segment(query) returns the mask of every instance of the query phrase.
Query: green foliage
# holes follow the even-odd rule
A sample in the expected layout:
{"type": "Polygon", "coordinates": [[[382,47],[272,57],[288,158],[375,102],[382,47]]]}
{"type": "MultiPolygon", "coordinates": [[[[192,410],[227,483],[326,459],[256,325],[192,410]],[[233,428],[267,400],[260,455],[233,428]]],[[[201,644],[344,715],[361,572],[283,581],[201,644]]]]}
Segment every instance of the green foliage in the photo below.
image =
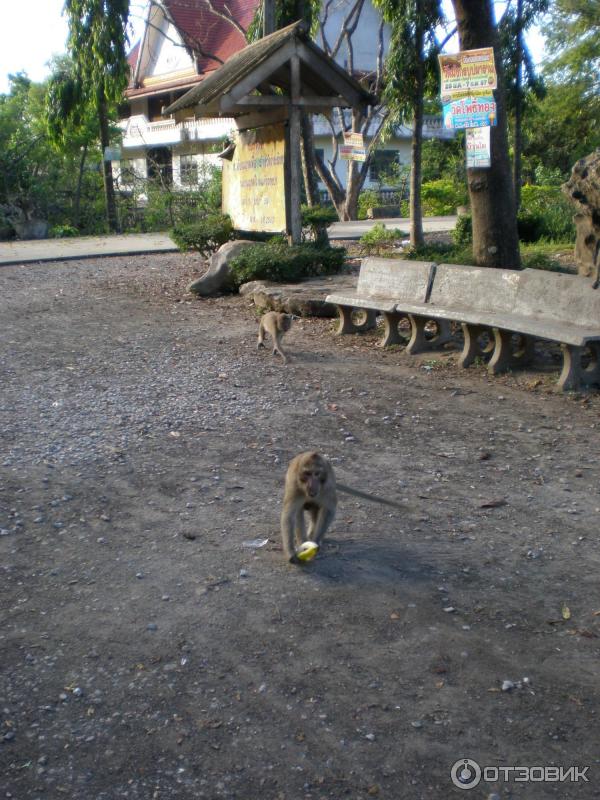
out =
{"type": "MultiPolygon", "coordinates": [[[[278,0],[275,4],[275,31],[296,22],[299,18],[299,6],[297,0],[278,0]]],[[[321,0],[308,0],[302,4],[303,19],[308,24],[310,32],[313,36],[317,33],[321,0]]],[[[246,33],[246,38],[249,43],[256,41],[263,36],[263,19],[264,3],[259,3],[252,21],[246,33]]]]}
{"type": "Polygon", "coordinates": [[[64,10],[69,26],[68,48],[73,60],[76,78],[80,83],[80,93],[96,104],[100,95],[106,102],[119,103],[122,99],[122,94],[127,85],[129,70],[126,53],[128,43],[127,26],[129,11],[129,0],[65,0],[64,10]]]}
{"type": "Polygon", "coordinates": [[[185,251],[193,250],[198,252],[206,258],[223,244],[231,239],[233,234],[233,228],[231,220],[227,215],[213,214],[195,222],[189,223],[183,223],[173,228],[170,232],[171,237],[180,250],[185,251]]]}
{"type": "Polygon", "coordinates": [[[431,182],[442,178],[451,180],[458,186],[466,186],[466,166],[464,136],[463,131],[456,131],[453,139],[429,139],[423,142],[422,149],[422,182],[431,182]]]}
{"type": "Polygon", "coordinates": [[[435,0],[375,0],[374,4],[390,27],[390,42],[386,59],[386,85],[384,91],[384,100],[390,112],[390,124],[412,120],[415,106],[421,99],[421,72],[423,75],[425,94],[430,96],[437,95],[439,72],[437,61],[438,48],[434,30],[442,21],[440,3],[435,0]]]}
{"type": "Polygon", "coordinates": [[[194,190],[183,190],[158,180],[150,180],[133,176],[128,179],[127,190],[122,189],[118,197],[119,216],[122,230],[164,231],[177,226],[191,224],[208,215],[221,215],[221,197],[222,173],[218,167],[207,165],[200,174],[198,188],[194,190]],[[146,201],[143,207],[139,204],[139,195],[146,196],[146,201]]]}
{"type": "Polygon", "coordinates": [[[387,229],[384,223],[379,222],[374,224],[366,233],[361,236],[359,243],[365,254],[370,255],[376,254],[379,255],[396,247],[401,240],[408,235],[399,229],[387,229]]]}
{"type": "Polygon", "coordinates": [[[380,205],[380,197],[378,192],[374,189],[367,189],[360,192],[358,200],[358,219],[361,220],[367,219],[367,209],[380,205]]]}
{"type": "Polygon", "coordinates": [[[525,185],[521,191],[522,201],[518,219],[519,235],[522,242],[532,242],[542,239],[559,242],[572,242],[575,238],[575,228],[572,220],[574,212],[573,207],[557,186],[545,186],[525,185]]]}
{"type": "Polygon", "coordinates": [[[404,251],[403,256],[410,260],[433,261],[437,263],[448,263],[470,265],[475,265],[475,262],[471,246],[462,246],[454,244],[436,243],[431,243],[415,248],[409,248],[404,251]]]}
{"type": "Polygon", "coordinates": [[[4,241],[9,240],[15,238],[16,232],[12,224],[5,214],[0,210],[0,241],[4,241]]]}
{"type": "Polygon", "coordinates": [[[543,82],[537,71],[527,45],[526,31],[548,10],[549,0],[522,0],[516,8],[508,5],[498,25],[498,34],[503,65],[505,93],[508,113],[513,112],[519,102],[526,111],[528,103],[535,97],[542,97],[545,90],[543,82]]]}
{"type": "Polygon", "coordinates": [[[566,86],[578,85],[583,87],[583,95],[589,100],[597,102],[600,94],[600,37],[598,33],[598,3],[587,0],[555,0],[550,6],[543,29],[547,47],[551,57],[546,64],[547,73],[556,81],[566,86]]]}
{"type": "Polygon", "coordinates": [[[52,227],[49,232],[49,236],[52,238],[69,238],[79,236],[79,230],[71,225],[67,224],[59,224],[52,227]]]}
{"type": "Polygon", "coordinates": [[[254,280],[266,280],[280,282],[297,282],[306,278],[332,274],[340,271],[345,261],[346,251],[342,248],[319,247],[311,243],[290,246],[281,240],[273,240],[267,243],[246,247],[241,254],[230,262],[230,272],[231,288],[237,288],[244,283],[254,280]]]}
{"type": "Polygon", "coordinates": [[[561,84],[548,79],[545,97],[534,100],[529,106],[523,121],[524,142],[523,157],[523,174],[530,181],[542,182],[536,176],[539,171],[550,171],[567,179],[574,164],[578,159],[587,155],[600,145],[600,94],[594,95],[589,93],[589,83],[577,78],[561,84]]]}
{"type": "Polygon", "coordinates": [[[302,219],[302,227],[311,229],[314,238],[318,239],[327,227],[338,220],[338,214],[333,206],[314,205],[314,206],[302,205],[301,209],[302,219]]]}
{"type": "Polygon", "coordinates": [[[521,259],[523,268],[540,269],[553,272],[567,272],[564,266],[558,260],[554,259],[548,254],[538,250],[532,250],[527,253],[522,253],[521,259]]]}
{"type": "Polygon", "coordinates": [[[467,193],[466,186],[459,186],[450,179],[440,179],[426,183],[423,183],[421,187],[421,197],[423,216],[437,216],[454,214],[458,206],[466,204],[467,200],[467,193]]]}
{"type": "Polygon", "coordinates": [[[454,244],[459,247],[465,247],[472,244],[472,216],[469,214],[459,215],[452,236],[454,244]]]}
{"type": "MultiPolygon", "coordinates": [[[[573,209],[558,187],[554,186],[543,186],[527,185],[522,188],[522,198],[521,209],[518,216],[518,226],[519,238],[522,243],[529,243],[542,241],[563,242],[573,242],[575,237],[575,229],[572,221],[573,209]]],[[[466,246],[472,242],[472,220],[471,215],[460,215],[453,233],[453,240],[456,246],[466,246]]]]}

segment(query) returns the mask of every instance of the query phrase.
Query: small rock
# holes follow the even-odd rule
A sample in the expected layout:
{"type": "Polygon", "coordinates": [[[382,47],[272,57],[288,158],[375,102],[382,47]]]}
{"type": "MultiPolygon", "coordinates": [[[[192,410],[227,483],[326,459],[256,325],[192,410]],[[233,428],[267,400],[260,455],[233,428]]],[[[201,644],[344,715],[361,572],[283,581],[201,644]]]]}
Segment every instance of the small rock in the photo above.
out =
{"type": "Polygon", "coordinates": [[[512,681],[508,680],[504,680],[502,683],[502,687],[501,688],[503,692],[511,691],[511,690],[515,688],[515,683],[512,681]]]}
{"type": "Polygon", "coordinates": [[[248,573],[247,570],[243,569],[242,568],[239,572],[239,577],[242,578],[246,578],[248,577],[248,573]]]}
{"type": "Polygon", "coordinates": [[[375,741],[375,734],[371,733],[367,734],[366,734],[365,738],[372,742],[375,741]]]}
{"type": "Polygon", "coordinates": [[[156,623],[148,623],[147,626],[147,630],[150,631],[155,631],[159,628],[158,627],[156,623]]]}
{"type": "Polygon", "coordinates": [[[423,723],[421,720],[418,720],[411,722],[411,726],[414,728],[418,729],[423,727],[423,723]]]}
{"type": "Polygon", "coordinates": [[[456,609],[452,606],[447,606],[449,607],[444,607],[443,610],[446,613],[452,613],[456,611],[456,609]]]}

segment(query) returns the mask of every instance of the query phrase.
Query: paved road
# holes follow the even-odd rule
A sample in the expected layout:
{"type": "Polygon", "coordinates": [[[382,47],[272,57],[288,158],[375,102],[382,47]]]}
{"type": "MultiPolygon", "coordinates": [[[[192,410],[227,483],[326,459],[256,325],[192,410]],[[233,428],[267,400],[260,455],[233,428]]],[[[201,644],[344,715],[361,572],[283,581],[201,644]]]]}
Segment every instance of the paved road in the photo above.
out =
{"type": "MultiPolygon", "coordinates": [[[[166,233],[144,233],[107,236],[4,242],[0,242],[0,265],[14,264],[118,255],[130,255],[147,253],[176,251],[178,249],[166,233]]],[[[377,222],[384,222],[388,228],[399,228],[407,233],[409,229],[409,220],[405,218],[370,220],[334,223],[329,230],[330,239],[357,239],[377,222]]],[[[453,230],[457,217],[428,217],[423,220],[424,232],[437,232],[453,230]]]]}
{"type": "Polygon", "coordinates": [[[129,234],[106,236],[93,236],[73,238],[0,242],[0,265],[61,260],[70,260],[94,257],[176,251],[178,249],[168,235],[163,233],[147,233],[143,234],[129,234]]]}
{"type": "MultiPolygon", "coordinates": [[[[411,221],[407,218],[387,218],[389,219],[367,220],[334,223],[328,230],[331,239],[356,239],[360,237],[376,223],[384,223],[387,228],[398,228],[408,233],[411,221]]],[[[456,225],[457,216],[438,217],[425,217],[423,220],[423,228],[425,233],[452,231],[456,225]]]]}

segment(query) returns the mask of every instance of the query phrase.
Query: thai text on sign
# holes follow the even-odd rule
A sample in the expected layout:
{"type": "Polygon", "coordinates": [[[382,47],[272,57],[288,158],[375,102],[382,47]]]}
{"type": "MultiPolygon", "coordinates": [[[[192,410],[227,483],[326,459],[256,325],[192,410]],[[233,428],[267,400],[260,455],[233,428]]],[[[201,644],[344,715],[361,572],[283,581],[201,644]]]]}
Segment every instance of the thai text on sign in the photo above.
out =
{"type": "Polygon", "coordinates": [[[232,161],[224,161],[223,170],[222,210],[231,217],[234,227],[241,230],[272,232],[285,231],[286,225],[284,161],[285,147],[284,128],[283,124],[267,126],[237,133],[235,150],[232,161]]]}
{"type": "Polygon", "coordinates": [[[363,134],[354,132],[343,132],[344,144],[340,146],[339,151],[341,160],[349,160],[363,162],[366,160],[366,151],[363,134]]]}
{"type": "Polygon", "coordinates": [[[448,129],[454,129],[475,128],[489,126],[495,126],[497,122],[497,108],[495,98],[491,95],[451,98],[443,104],[443,111],[444,127],[448,129]]]}
{"type": "Polygon", "coordinates": [[[489,47],[475,50],[462,51],[452,55],[438,55],[441,74],[441,86],[440,91],[442,98],[460,92],[469,91],[475,94],[485,94],[498,87],[495,66],[493,48],[489,47]]]}
{"type": "Polygon", "coordinates": [[[490,127],[466,129],[466,146],[467,168],[489,168],[491,164],[490,133],[490,127]]]}

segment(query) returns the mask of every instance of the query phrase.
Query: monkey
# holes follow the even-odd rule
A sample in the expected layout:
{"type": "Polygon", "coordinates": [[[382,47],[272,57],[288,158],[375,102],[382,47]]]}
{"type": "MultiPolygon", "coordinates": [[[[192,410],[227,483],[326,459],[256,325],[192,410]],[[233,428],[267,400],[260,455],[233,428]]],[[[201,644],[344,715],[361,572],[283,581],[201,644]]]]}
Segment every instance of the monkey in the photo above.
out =
{"type": "Polygon", "coordinates": [[[268,333],[272,339],[273,347],[273,356],[277,353],[282,357],[284,365],[287,363],[287,358],[281,348],[281,338],[291,327],[294,315],[271,311],[263,315],[260,321],[258,335],[257,348],[264,347],[264,334],[268,333]]]}
{"type": "Polygon", "coordinates": [[[334,520],[337,507],[337,491],[398,508],[403,508],[402,504],[389,500],[383,499],[336,482],[334,471],[329,461],[315,451],[308,451],[299,454],[291,460],[286,474],[281,522],[281,532],[284,555],[290,563],[299,563],[295,555],[295,542],[314,541],[319,547],[327,530],[334,520]],[[308,512],[310,521],[307,533],[305,528],[304,511],[308,512]]]}

